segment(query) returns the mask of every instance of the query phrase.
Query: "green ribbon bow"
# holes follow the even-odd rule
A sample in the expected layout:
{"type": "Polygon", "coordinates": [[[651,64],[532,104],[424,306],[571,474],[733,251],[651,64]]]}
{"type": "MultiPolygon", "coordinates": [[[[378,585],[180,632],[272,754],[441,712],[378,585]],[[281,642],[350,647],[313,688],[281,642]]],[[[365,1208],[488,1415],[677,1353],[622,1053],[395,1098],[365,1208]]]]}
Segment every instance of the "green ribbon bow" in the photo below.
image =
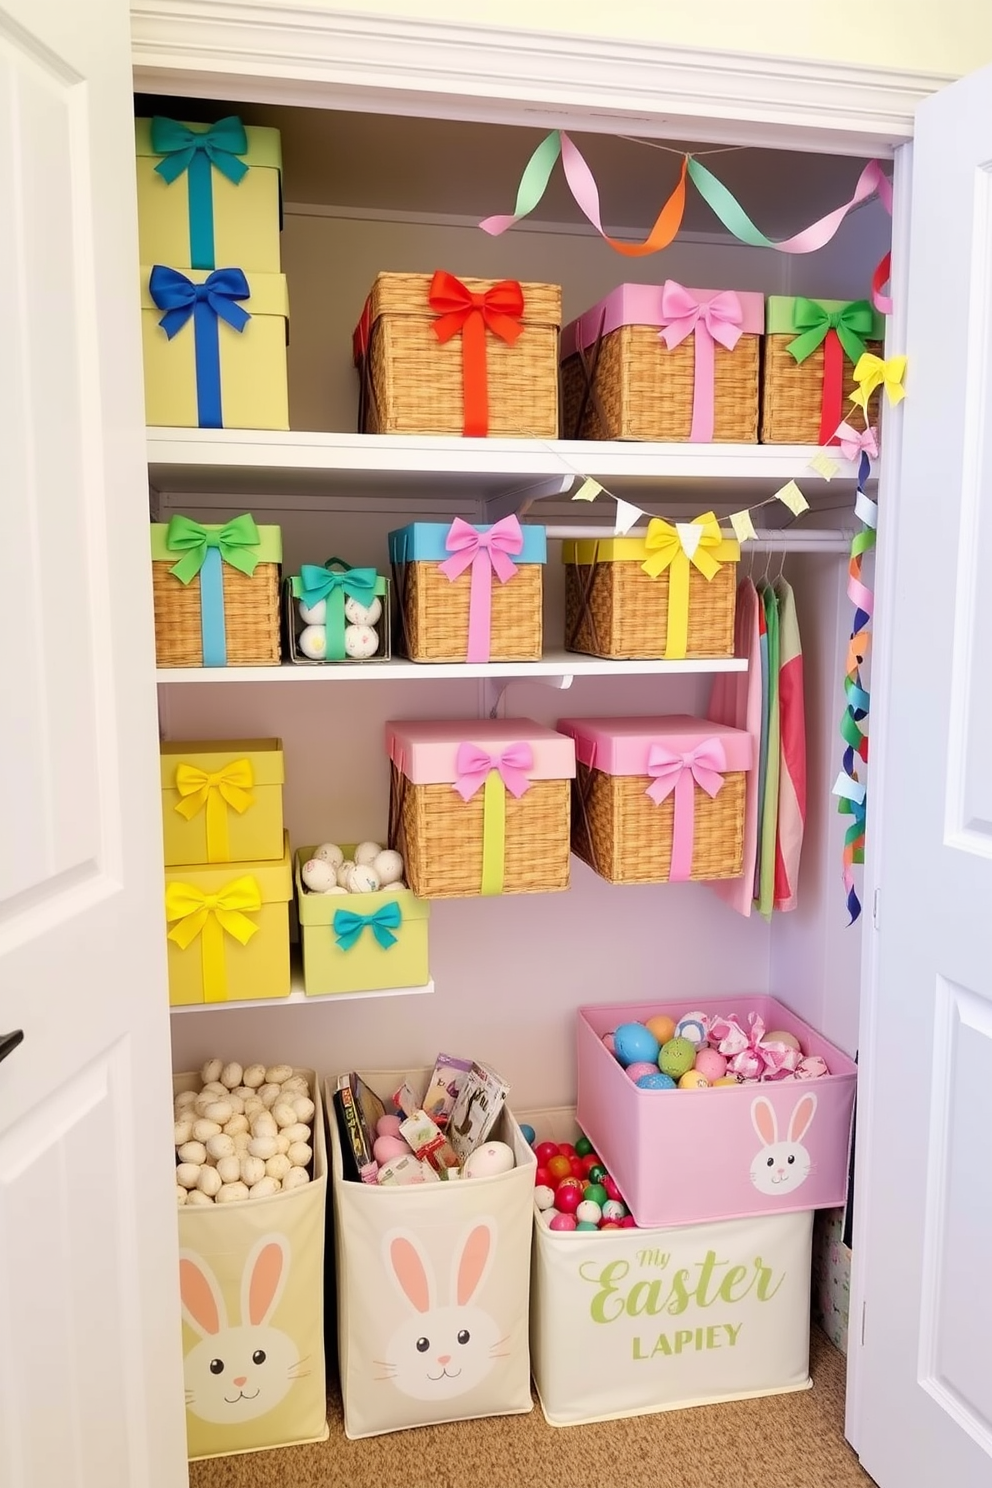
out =
{"type": "Polygon", "coordinates": [[[152,151],[164,157],[154,169],[170,184],[189,168],[198,154],[205,156],[211,164],[235,184],[239,183],[250,167],[238,157],[247,153],[248,143],[246,131],[241,119],[234,115],[224,118],[205,131],[193,131],[184,124],[166,117],[156,116],[151,120],[150,135],[152,151]]]}
{"type": "Polygon", "coordinates": [[[342,909],[334,912],[333,923],[336,941],[342,950],[351,950],[366,927],[371,930],[380,947],[387,949],[397,942],[397,936],[391,932],[402,924],[402,912],[398,903],[394,900],[371,914],[361,914],[342,909]]]}
{"type": "Polygon", "coordinates": [[[855,364],[866,351],[866,345],[862,337],[870,334],[874,324],[874,316],[871,305],[865,300],[847,303],[841,310],[829,311],[819,303],[798,295],[795,300],[793,319],[795,329],[801,332],[786,348],[798,363],[802,363],[824,342],[830,330],[834,330],[848,358],[855,364]]]}
{"type": "Polygon", "coordinates": [[[378,575],[374,568],[344,568],[339,571],[328,566],[342,561],[338,559],[330,559],[324,567],[302,564],[300,576],[300,599],[310,610],[323,599],[327,600],[325,659],[336,661],[345,660],[346,652],[344,642],[345,623],[344,600],[346,594],[368,609],[374,599],[378,575]]]}
{"type": "Polygon", "coordinates": [[[242,514],[219,528],[208,528],[183,515],[175,515],[170,519],[166,535],[166,546],[169,550],[185,554],[169,571],[185,585],[198,575],[211,548],[217,548],[223,560],[251,578],[259,561],[257,553],[250,550],[258,547],[261,540],[257,525],[249,514],[242,514]]]}

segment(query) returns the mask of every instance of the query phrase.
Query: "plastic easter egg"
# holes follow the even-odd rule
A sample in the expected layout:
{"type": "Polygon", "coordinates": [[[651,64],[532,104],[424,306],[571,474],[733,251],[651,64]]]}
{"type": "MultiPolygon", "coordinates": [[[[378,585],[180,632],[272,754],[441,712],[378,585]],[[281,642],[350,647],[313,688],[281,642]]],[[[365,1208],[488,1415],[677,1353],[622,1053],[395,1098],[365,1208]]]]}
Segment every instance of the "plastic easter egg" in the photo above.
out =
{"type": "Polygon", "coordinates": [[[383,886],[401,882],[404,874],[404,862],[400,853],[390,849],[383,849],[371,861],[371,865],[377,874],[383,886]]]}
{"type": "Polygon", "coordinates": [[[627,1212],[626,1206],[620,1200],[608,1199],[602,1208],[602,1215],[603,1219],[620,1221],[624,1218],[627,1212]]]}
{"type": "Polygon", "coordinates": [[[302,655],[312,660],[324,660],[326,653],[326,628],[321,625],[308,625],[302,631],[297,639],[297,646],[302,655]]]}
{"type": "Polygon", "coordinates": [[[573,1214],[557,1212],[550,1221],[549,1228],[555,1231],[574,1231],[577,1226],[577,1222],[573,1214]]]}
{"type": "Polygon", "coordinates": [[[564,1188],[570,1188],[580,1193],[583,1191],[586,1181],[571,1175],[559,1181],[557,1188],[559,1191],[564,1188]]]}
{"type": "Polygon", "coordinates": [[[791,1032],[780,1030],[776,1030],[765,1033],[763,1040],[764,1043],[777,1043],[784,1044],[801,1052],[801,1047],[799,1039],[791,1032]]]}
{"type": "Polygon", "coordinates": [[[643,1076],[637,1081],[638,1088],[654,1091],[671,1090],[676,1088],[676,1082],[669,1074],[657,1070],[643,1076]]]}
{"type": "MultiPolygon", "coordinates": [[[[579,1221],[576,1225],[576,1231],[581,1231],[586,1232],[598,1230],[599,1226],[597,1222],[579,1221]]],[[[184,1189],[179,1191],[185,1193],[184,1189]]]]}
{"type": "Polygon", "coordinates": [[[735,1086],[742,1083],[735,1074],[721,1076],[713,1082],[713,1088],[715,1088],[735,1086]]]}
{"type": "Polygon", "coordinates": [[[640,1022],[631,1022],[620,1025],[614,1033],[615,1054],[620,1063],[625,1066],[638,1061],[656,1061],[659,1055],[660,1045],[654,1034],[640,1022]]]}
{"type": "Polygon", "coordinates": [[[572,1176],[570,1162],[568,1158],[556,1153],[547,1161],[546,1166],[552,1180],[559,1183],[564,1179],[572,1176]]]}
{"type": "Polygon", "coordinates": [[[379,1137],[387,1135],[396,1136],[400,1135],[401,1118],[396,1114],[384,1114],[376,1124],[376,1132],[379,1137]]]}
{"type": "Polygon", "coordinates": [[[675,1037],[686,1039],[697,1048],[702,1047],[707,1041],[707,1025],[705,1015],[697,1011],[686,1015],[678,1021],[675,1031],[675,1037]]]}
{"type": "Polygon", "coordinates": [[[572,1175],[578,1178],[584,1178],[586,1174],[582,1163],[582,1159],[575,1156],[569,1158],[572,1175]]]}
{"type": "Polygon", "coordinates": [[[534,1128],[527,1123],[521,1123],[520,1129],[523,1136],[528,1145],[533,1146],[536,1135],[534,1128]]]}
{"type": "Polygon", "coordinates": [[[609,1032],[603,1035],[602,1040],[604,1046],[611,1054],[615,1054],[615,1038],[613,1032],[609,1032]]]}
{"type": "Polygon", "coordinates": [[[322,859],[313,858],[304,863],[301,869],[301,877],[305,887],[313,892],[321,893],[335,884],[335,869],[322,859]]]}
{"type": "Polygon", "coordinates": [[[543,1141],[536,1146],[535,1151],[535,1155],[540,1165],[547,1165],[549,1159],[559,1155],[557,1144],[547,1141],[543,1141]]]}
{"type": "Polygon", "coordinates": [[[562,1213],[576,1213],[581,1205],[583,1197],[577,1188],[561,1185],[555,1193],[555,1207],[562,1213]]]}
{"type": "Polygon", "coordinates": [[[578,1138],[575,1144],[575,1150],[577,1155],[584,1158],[593,1154],[593,1146],[591,1142],[587,1137],[583,1135],[578,1138]]]}
{"type": "Polygon", "coordinates": [[[593,1167],[602,1166],[600,1158],[595,1152],[591,1152],[582,1156],[581,1161],[584,1175],[589,1176],[593,1167]]]}
{"type": "Polygon", "coordinates": [[[584,1197],[586,1201],[590,1201],[595,1203],[601,1208],[607,1202],[608,1196],[604,1187],[600,1184],[591,1184],[585,1191],[584,1197]]]}
{"type": "Polygon", "coordinates": [[[608,1195],[609,1199],[615,1201],[620,1200],[621,1196],[615,1181],[610,1175],[606,1175],[603,1180],[603,1185],[608,1195]]]}
{"type": "Polygon", "coordinates": [[[655,1036],[658,1040],[660,1045],[667,1043],[675,1036],[675,1020],[668,1015],[660,1014],[645,1020],[645,1025],[655,1036]]]}
{"type": "Polygon", "coordinates": [[[510,1146],[502,1141],[490,1140],[473,1150],[463,1165],[463,1177],[474,1178],[495,1176],[512,1170],[515,1166],[514,1154],[510,1146]]]}
{"type": "Polygon", "coordinates": [[[614,1221],[602,1221],[599,1227],[600,1231],[615,1230],[619,1230],[621,1227],[621,1223],[614,1221]]]}
{"type": "Polygon", "coordinates": [[[559,1143],[559,1152],[563,1155],[567,1156],[570,1158],[576,1156],[576,1149],[574,1145],[567,1142],[559,1143]]]}
{"type": "Polygon", "coordinates": [[[709,1088],[709,1082],[704,1075],[695,1069],[684,1072],[678,1082],[679,1089],[687,1090],[709,1088]]]}
{"type": "Polygon", "coordinates": [[[657,1065],[652,1061],[640,1060],[626,1066],[626,1073],[632,1082],[636,1083],[643,1075],[655,1073],[657,1070],[657,1065]]]}
{"type": "MultiPolygon", "coordinates": [[[[344,860],[343,850],[337,844],[329,842],[320,845],[315,849],[313,857],[327,863],[336,870],[344,860]]],[[[245,1084],[249,1086],[250,1082],[245,1078],[245,1084]]],[[[258,1083],[264,1083],[264,1080],[258,1083]]]]}
{"type": "Polygon", "coordinates": [[[593,1182],[601,1182],[607,1175],[607,1168],[600,1162],[598,1162],[588,1170],[588,1177],[593,1182]]]}
{"type": "Polygon", "coordinates": [[[369,864],[357,864],[349,876],[346,887],[349,893],[376,893],[380,887],[380,881],[376,872],[369,864]]]}
{"type": "Polygon", "coordinates": [[[553,1207],[555,1197],[554,1192],[550,1187],[543,1185],[538,1185],[534,1191],[534,1201],[538,1209],[543,1211],[553,1207]]]}
{"type": "Polygon", "coordinates": [[[577,1220],[591,1222],[597,1225],[602,1217],[603,1211],[601,1206],[593,1200],[583,1199],[575,1211],[577,1220]]]}
{"type": "Polygon", "coordinates": [[[688,1039],[677,1036],[662,1047],[656,1059],[661,1072],[676,1080],[693,1067],[696,1056],[696,1046],[688,1039]]]}
{"type": "Polygon", "coordinates": [[[535,1174],[535,1186],[548,1186],[553,1187],[551,1177],[545,1165],[538,1165],[535,1174]]]}
{"type": "Polygon", "coordinates": [[[399,1136],[383,1135],[376,1138],[373,1148],[373,1155],[377,1163],[381,1165],[393,1158],[408,1154],[410,1149],[407,1143],[399,1136]]]}
{"type": "Polygon", "coordinates": [[[711,1083],[725,1075],[727,1067],[727,1058],[716,1049],[708,1047],[699,1050],[696,1055],[694,1068],[711,1083]]]}
{"type": "Polygon", "coordinates": [[[635,1218],[630,1214],[626,1214],[620,1222],[622,1228],[636,1228],[637,1224],[635,1218]]]}

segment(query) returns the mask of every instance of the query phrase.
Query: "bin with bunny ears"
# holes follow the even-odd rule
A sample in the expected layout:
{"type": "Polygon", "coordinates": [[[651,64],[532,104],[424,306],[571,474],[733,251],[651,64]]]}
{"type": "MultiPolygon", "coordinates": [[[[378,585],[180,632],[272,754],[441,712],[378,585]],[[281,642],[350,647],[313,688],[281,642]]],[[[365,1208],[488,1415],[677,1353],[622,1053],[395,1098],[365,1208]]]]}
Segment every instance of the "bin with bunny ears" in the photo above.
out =
{"type": "MultiPolygon", "coordinates": [[[[328,1438],[323,1326],[324,1226],[327,1181],[326,1150],[319,1082],[313,1070],[299,1070],[307,1079],[315,1105],[311,1182],[290,1192],[218,1205],[179,1208],[180,1272],[188,1456],[192,1459],[247,1452],[328,1438]]],[[[202,1087],[198,1074],[174,1076],[174,1093],[202,1087]]]]}
{"type": "MultiPolygon", "coordinates": [[[[345,1435],[352,1439],[451,1421],[531,1411],[528,1323],[533,1190],[537,1160],[505,1106],[491,1136],[512,1146],[517,1166],[504,1174],[445,1182],[398,1186],[346,1180],[332,1094],[336,1083],[328,1081],[325,1092],[329,1120],[338,1313],[338,1348],[345,1435]]],[[[386,1102],[405,1079],[418,1098],[424,1097],[431,1070],[360,1072],[362,1079],[386,1102]]]]}
{"type": "MultiPolygon", "coordinates": [[[[675,1225],[840,1206],[846,1201],[857,1071],[856,1063],[770,995],[733,995],[727,997],[581,1007],[577,1016],[577,1120],[609,1170],[639,1226],[675,1225]],[[665,1014],[676,1022],[696,1011],[708,1020],[732,1020],[741,1038],[759,1037],[759,1018],[766,1033],[785,1032],[798,1041],[809,1073],[821,1060],[827,1072],[805,1080],[782,1066],[775,1078],[711,1088],[658,1090],[637,1087],[603,1040],[621,1025],[665,1014]]],[[[718,1041],[731,1048],[726,1027],[718,1041]]]]}

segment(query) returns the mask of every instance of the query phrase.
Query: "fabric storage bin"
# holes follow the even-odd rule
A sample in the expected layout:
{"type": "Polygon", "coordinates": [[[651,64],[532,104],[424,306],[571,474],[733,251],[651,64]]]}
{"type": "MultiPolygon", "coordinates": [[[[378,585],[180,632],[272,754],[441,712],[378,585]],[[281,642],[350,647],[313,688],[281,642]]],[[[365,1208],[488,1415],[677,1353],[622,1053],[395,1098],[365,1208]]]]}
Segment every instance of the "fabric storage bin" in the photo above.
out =
{"type": "MultiPolygon", "coordinates": [[[[324,1251],[327,1163],[321,1092],[314,1070],[298,1070],[308,1079],[314,1104],[311,1182],[290,1192],[219,1205],[179,1208],[180,1276],[188,1454],[191,1460],[328,1439],[323,1323],[324,1251]],[[235,1404],[233,1381],[245,1377],[235,1404]],[[259,1363],[252,1357],[258,1350],[265,1356],[259,1363]],[[211,1366],[220,1359],[220,1372],[211,1366]]],[[[174,1093],[201,1088],[200,1076],[191,1073],[174,1075],[174,1093]]]]}
{"type": "Polygon", "coordinates": [[[278,129],[246,125],[234,115],[212,125],[181,122],[163,117],[135,119],[136,170],[140,262],[190,265],[194,268],[210,270],[232,262],[257,272],[277,274],[280,269],[281,196],[281,141],[278,129]]]}
{"type": "Polygon", "coordinates": [[[402,853],[409,885],[417,897],[429,899],[483,895],[554,892],[569,887],[569,794],[576,767],[573,740],[528,719],[387,722],[386,744],[391,764],[389,845],[402,853]]]}
{"type": "Polygon", "coordinates": [[[257,526],[248,513],[223,524],[202,524],[178,513],[166,524],[153,523],[150,530],[157,667],[277,665],[280,659],[279,588],[282,554],[281,529],[277,526],[257,526]]]}
{"type": "MultiPolygon", "coordinates": [[[[531,1411],[528,1311],[533,1190],[536,1161],[509,1110],[505,1107],[491,1135],[513,1147],[518,1166],[499,1176],[411,1186],[384,1186],[345,1180],[331,1081],[327,1082],[326,1097],[330,1134],[338,1308],[338,1353],[346,1437],[353,1439],[435,1423],[531,1411]],[[462,1372],[436,1379],[439,1349],[458,1357],[462,1372]]],[[[359,1073],[386,1103],[403,1080],[423,1099],[431,1070],[359,1073]]]]}
{"type": "MultiPolygon", "coordinates": [[[[309,997],[427,985],[429,980],[428,937],[429,904],[408,891],[342,895],[308,892],[302,882],[301,867],[315,852],[314,846],[299,849],[296,860],[295,881],[302,950],[305,992],[309,997]]],[[[341,844],[346,858],[353,859],[355,844],[341,844]]]]}
{"type": "Polygon", "coordinates": [[[686,1003],[653,1002],[580,1007],[577,1020],[577,1120],[606,1165],[639,1225],[676,1225],[834,1207],[845,1202],[857,1075],[856,1064],[782,1004],[767,995],[692,999],[693,1009],[713,1017],[758,1013],[769,1030],[786,1030],[798,1038],[805,1054],[822,1057],[830,1073],[812,1081],[786,1079],[691,1091],[638,1089],[601,1039],[626,1021],[641,1021],[657,1014],[684,1017],[686,1003]],[[689,1154],[678,1166],[677,1183],[659,1154],[689,1154]],[[763,1170],[778,1178],[777,1156],[797,1158],[781,1170],[787,1175],[773,1184],[763,1170]]]}
{"type": "Polygon", "coordinates": [[[292,896],[292,869],[288,833],[284,835],[284,853],[280,860],[185,866],[166,870],[165,885],[169,990],[171,1006],[287,997],[290,991],[289,930],[289,901],[292,896]]]}
{"type": "Polygon", "coordinates": [[[844,1242],[845,1214],[844,1209],[820,1210],[816,1215],[813,1238],[813,1285],[812,1316],[837,1349],[846,1356],[848,1352],[850,1311],[850,1292],[852,1249],[844,1242]]]}
{"type": "Polygon", "coordinates": [[[558,434],[558,351],[562,296],[559,285],[456,277],[440,269],[431,274],[378,273],[353,337],[353,356],[361,378],[359,432],[556,438],[558,434]]]}
{"type": "MultiPolygon", "coordinates": [[[[849,396],[856,388],[854,369],[864,351],[881,356],[885,318],[866,301],[809,300],[804,297],[769,296],[766,308],[766,333],[762,388],[761,443],[827,444],[849,412],[849,396]]],[[[879,387],[868,400],[868,423],[878,423],[881,393],[879,387]]]]}
{"type": "Polygon", "coordinates": [[[693,716],[562,719],[556,727],[576,741],[576,775],[573,791],[572,850],[608,882],[625,884],[731,879],[742,874],[746,773],[754,765],[754,744],[750,733],[693,716]]]}
{"type": "Polygon", "coordinates": [[[146,424],[157,426],[289,430],[287,369],[288,297],[285,275],[231,267],[210,270],[158,265],[141,269],[141,308],[146,424]]]}
{"type": "Polygon", "coordinates": [[[284,853],[283,810],[284,759],[281,740],[275,738],[226,741],[162,741],[160,755],[165,866],[281,859],[284,853]]]}
{"type": "Polygon", "coordinates": [[[566,540],[562,545],[562,559],[566,566],[565,645],[570,651],[612,659],[713,658],[733,655],[737,564],[741,553],[738,541],[722,532],[712,511],[688,523],[671,524],[653,517],[643,536],[566,540]],[[703,528],[701,537],[695,536],[694,528],[703,528]]]}
{"type": "Polygon", "coordinates": [[[662,285],[624,284],[563,329],[561,348],[564,435],[568,438],[757,443],[760,338],[764,330],[764,297],[759,293],[690,289],[669,279],[662,285]]]}
{"type": "MultiPolygon", "coordinates": [[[[813,1214],[805,1212],[676,1227],[594,1232],[554,1232],[535,1213],[531,1281],[531,1351],[533,1375],[544,1414],[550,1425],[563,1426],[807,1389],[812,1383],[809,1372],[810,1251],[813,1214]]],[[[573,1141],[580,1132],[569,1109],[522,1114],[535,1129],[538,1140],[573,1141]]]]}
{"type": "Polygon", "coordinates": [[[295,665],[358,664],[391,659],[391,609],[389,580],[370,567],[355,568],[338,558],[330,558],[323,566],[303,565],[300,573],[284,580],[286,648],[290,661],[295,665]],[[348,634],[355,626],[363,632],[359,635],[348,634]],[[303,619],[302,610],[307,609],[308,619],[303,619]]]}
{"type": "Polygon", "coordinates": [[[543,570],[547,556],[545,527],[521,523],[512,515],[492,525],[474,526],[457,517],[451,524],[416,522],[388,534],[403,651],[413,660],[427,662],[540,660],[543,646],[543,570]]]}

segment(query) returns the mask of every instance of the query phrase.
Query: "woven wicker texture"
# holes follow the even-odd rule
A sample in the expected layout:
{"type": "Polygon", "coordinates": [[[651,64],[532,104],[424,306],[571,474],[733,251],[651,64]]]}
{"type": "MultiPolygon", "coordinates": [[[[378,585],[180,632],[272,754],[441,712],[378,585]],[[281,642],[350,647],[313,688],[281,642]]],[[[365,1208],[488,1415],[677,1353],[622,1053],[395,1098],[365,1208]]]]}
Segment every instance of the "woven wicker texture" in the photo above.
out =
{"type": "MultiPolygon", "coordinates": [[[[654,579],[644,572],[640,561],[621,560],[584,565],[566,564],[565,645],[571,651],[612,659],[658,659],[664,657],[668,628],[669,571],[654,579]]],[[[737,564],[727,562],[709,582],[695,567],[690,565],[687,658],[712,658],[733,655],[737,564]]]]}
{"type": "MultiPolygon", "coordinates": [[[[451,784],[414,785],[392,765],[391,769],[390,844],[403,854],[409,886],[419,898],[432,899],[479,896],[482,877],[483,791],[464,803],[451,784]]],[[[538,780],[518,799],[507,791],[506,804],[504,893],[510,894],[554,892],[569,888],[570,849],[570,780],[538,780]]]]}
{"type": "MultiPolygon", "coordinates": [[[[603,878],[616,885],[667,882],[670,874],[674,815],[674,792],[657,805],[646,793],[649,780],[641,776],[613,776],[578,763],[573,789],[572,850],[603,878]]],[[[694,785],[694,824],[691,881],[733,878],[742,874],[743,862],[745,772],[729,772],[715,799],[694,785]]]]}
{"type": "MultiPolygon", "coordinates": [[[[436,563],[418,561],[396,567],[395,591],[400,597],[403,648],[411,660],[429,662],[465,662],[467,655],[469,607],[472,575],[469,567],[453,581],[447,578],[436,563]]],[[[516,574],[504,584],[492,573],[491,597],[490,656],[493,661],[539,660],[542,655],[543,631],[543,564],[518,564],[516,574]]]]}
{"type": "MultiPolygon", "coordinates": [[[[794,338],[794,334],[766,334],[762,387],[761,442],[766,444],[779,443],[818,444],[820,431],[824,350],[822,345],[814,350],[804,362],[798,364],[786,348],[794,338]]],[[[851,410],[848,399],[857,386],[853,379],[854,365],[844,353],[841,419],[846,419],[851,410]]],[[[881,393],[880,387],[869,397],[868,424],[878,424],[881,393]]],[[[867,341],[866,350],[879,356],[883,355],[881,342],[867,341]]]]}
{"type": "MultiPolygon", "coordinates": [[[[627,324],[604,336],[593,376],[593,395],[586,396],[586,375],[580,355],[569,356],[562,365],[563,395],[563,422],[565,437],[595,440],[622,439],[680,442],[689,440],[693,410],[695,355],[694,337],[689,337],[669,352],[656,327],[627,324]]],[[[716,344],[714,363],[714,442],[758,442],[759,336],[743,333],[733,351],[716,344]]],[[[593,369],[594,345],[584,352],[587,365],[593,369]]]]}
{"type": "MultiPolygon", "coordinates": [[[[224,562],[222,570],[227,665],[279,665],[280,659],[279,565],[259,562],[252,578],[224,562]]],[[[162,667],[202,666],[202,647],[200,585],[198,578],[185,585],[170,573],[172,561],[153,561],[153,596],[157,666],[162,667]]]]}
{"type": "MultiPolygon", "coordinates": [[[[360,433],[462,434],[464,420],[462,334],[441,345],[431,327],[437,316],[428,303],[431,274],[378,274],[371,295],[372,326],[369,343],[371,394],[364,403],[364,425],[360,433]]],[[[487,331],[486,342],[490,436],[558,437],[558,364],[561,292],[557,284],[521,283],[524,298],[523,331],[512,346],[487,331]]],[[[496,281],[467,278],[462,281],[471,292],[489,290],[496,281]]]]}

